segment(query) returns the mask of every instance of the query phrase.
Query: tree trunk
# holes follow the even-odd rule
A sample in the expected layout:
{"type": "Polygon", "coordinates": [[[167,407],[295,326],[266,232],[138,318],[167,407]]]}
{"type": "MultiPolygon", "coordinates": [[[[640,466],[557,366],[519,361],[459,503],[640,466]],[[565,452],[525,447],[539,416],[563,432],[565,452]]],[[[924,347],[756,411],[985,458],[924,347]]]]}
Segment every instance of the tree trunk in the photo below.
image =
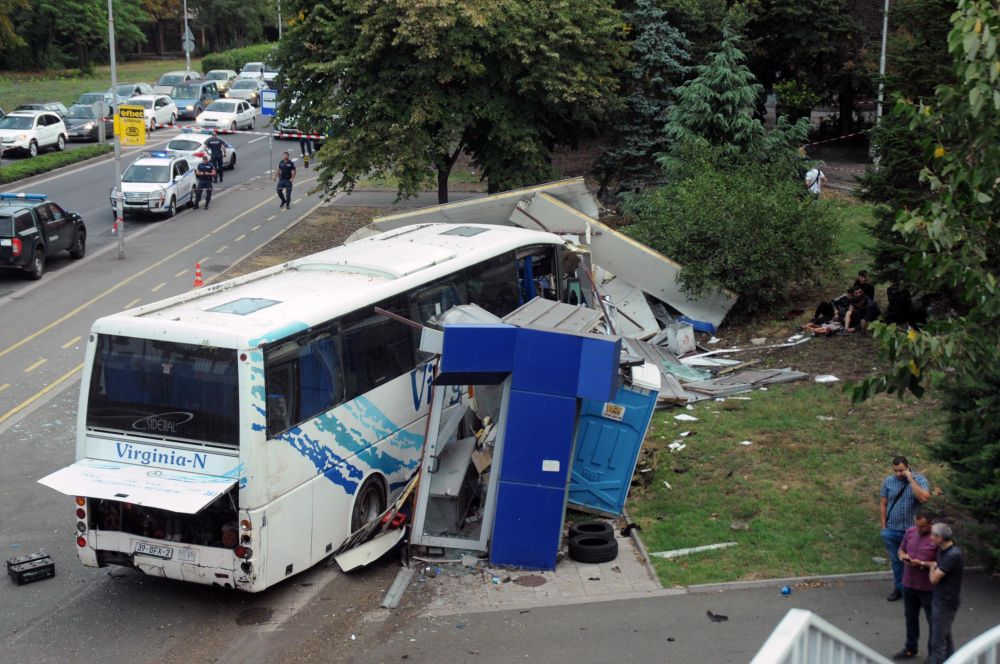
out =
{"type": "Polygon", "coordinates": [[[155,27],[157,47],[157,54],[162,56],[165,52],[164,39],[164,29],[163,20],[161,19],[156,21],[155,27]]]}
{"type": "Polygon", "coordinates": [[[839,107],[840,135],[846,135],[850,133],[853,125],[853,115],[855,96],[855,90],[852,82],[848,79],[842,86],[839,95],[839,107]]]}
{"type": "Polygon", "coordinates": [[[438,203],[443,204],[448,203],[448,181],[451,168],[450,162],[446,167],[439,166],[437,172],[438,196],[438,203]]]}

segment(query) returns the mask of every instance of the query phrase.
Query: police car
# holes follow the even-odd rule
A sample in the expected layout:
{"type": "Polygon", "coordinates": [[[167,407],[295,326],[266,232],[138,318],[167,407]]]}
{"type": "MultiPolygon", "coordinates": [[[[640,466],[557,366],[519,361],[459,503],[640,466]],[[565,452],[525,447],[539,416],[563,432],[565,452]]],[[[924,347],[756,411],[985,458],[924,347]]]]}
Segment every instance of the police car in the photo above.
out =
{"type": "MultiPolygon", "coordinates": [[[[167,143],[166,150],[188,158],[190,163],[196,168],[202,157],[206,155],[211,156],[210,150],[205,146],[205,142],[212,137],[212,133],[197,132],[188,126],[181,129],[181,134],[167,143]]],[[[237,148],[223,138],[226,148],[225,162],[223,166],[225,170],[233,170],[237,162],[237,148]]]]}
{"type": "MultiPolygon", "coordinates": [[[[180,206],[193,204],[193,192],[195,185],[195,174],[194,169],[186,157],[163,151],[145,153],[128,167],[122,177],[121,188],[124,200],[123,216],[128,213],[148,213],[173,217],[180,206]]],[[[112,188],[109,195],[113,215],[117,217],[117,202],[118,188],[112,188]]]]}
{"type": "Polygon", "coordinates": [[[56,203],[48,201],[45,194],[0,193],[0,268],[11,268],[23,270],[30,279],[40,279],[44,273],[47,258],[61,251],[68,251],[73,259],[83,258],[86,248],[86,227],[82,218],[77,214],[65,210],[56,203]]]}

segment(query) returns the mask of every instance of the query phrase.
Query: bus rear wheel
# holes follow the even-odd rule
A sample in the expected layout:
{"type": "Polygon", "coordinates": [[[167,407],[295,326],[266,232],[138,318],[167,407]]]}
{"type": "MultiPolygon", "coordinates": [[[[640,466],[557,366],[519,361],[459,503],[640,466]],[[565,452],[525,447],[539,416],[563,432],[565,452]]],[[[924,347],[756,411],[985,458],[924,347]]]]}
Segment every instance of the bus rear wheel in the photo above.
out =
{"type": "Polygon", "coordinates": [[[385,511],[387,502],[385,487],[379,477],[371,476],[363,483],[357,494],[352,512],[351,525],[351,533],[355,532],[375,519],[385,511]]]}

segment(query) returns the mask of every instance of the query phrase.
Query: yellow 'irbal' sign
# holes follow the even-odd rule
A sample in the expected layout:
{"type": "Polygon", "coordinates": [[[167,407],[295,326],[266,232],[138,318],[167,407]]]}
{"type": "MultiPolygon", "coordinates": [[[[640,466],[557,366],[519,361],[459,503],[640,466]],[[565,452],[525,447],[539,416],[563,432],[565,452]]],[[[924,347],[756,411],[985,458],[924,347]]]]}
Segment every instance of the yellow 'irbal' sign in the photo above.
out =
{"type": "Polygon", "coordinates": [[[116,133],[118,134],[123,145],[145,145],[146,141],[146,122],[144,110],[143,106],[126,106],[124,105],[119,107],[119,112],[116,133]]]}

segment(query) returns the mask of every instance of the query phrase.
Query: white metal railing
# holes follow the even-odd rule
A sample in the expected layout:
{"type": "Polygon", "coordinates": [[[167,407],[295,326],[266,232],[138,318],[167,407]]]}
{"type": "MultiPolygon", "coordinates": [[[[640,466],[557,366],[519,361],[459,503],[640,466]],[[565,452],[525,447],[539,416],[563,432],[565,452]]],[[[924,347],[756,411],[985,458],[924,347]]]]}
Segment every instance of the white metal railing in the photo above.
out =
{"type": "Polygon", "coordinates": [[[958,650],[947,660],[947,664],[1000,664],[1000,625],[997,625],[974,639],[958,650]]]}
{"type": "Polygon", "coordinates": [[[811,612],[800,609],[791,609],[779,624],[751,662],[751,664],[893,664],[890,660],[811,612]]]}

